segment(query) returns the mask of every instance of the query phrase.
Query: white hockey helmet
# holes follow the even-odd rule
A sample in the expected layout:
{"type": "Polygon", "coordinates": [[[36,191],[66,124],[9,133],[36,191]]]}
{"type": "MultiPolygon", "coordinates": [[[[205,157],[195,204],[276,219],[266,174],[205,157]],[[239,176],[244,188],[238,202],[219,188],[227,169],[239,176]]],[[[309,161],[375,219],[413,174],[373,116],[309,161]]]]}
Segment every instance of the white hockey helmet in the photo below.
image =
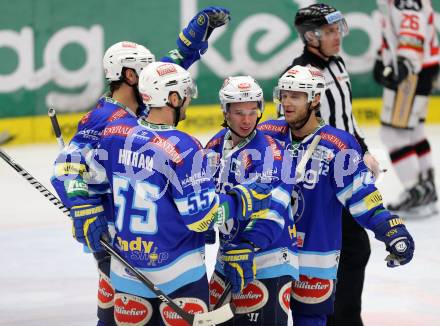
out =
{"type": "Polygon", "coordinates": [[[105,74],[105,78],[110,81],[117,81],[121,79],[123,67],[130,68],[135,70],[139,76],[141,72],[149,63],[155,62],[155,56],[145,47],[133,42],[123,41],[115,44],[108,48],[103,58],[103,66],[105,74]]]}
{"type": "Polygon", "coordinates": [[[278,81],[278,85],[274,88],[273,95],[274,102],[277,104],[280,104],[280,94],[281,90],[294,91],[299,92],[303,92],[307,94],[307,102],[311,102],[314,98],[316,94],[319,94],[324,91],[325,87],[325,80],[323,75],[321,71],[316,68],[309,66],[304,66],[296,65],[288,70],[282,75],[278,81]]]}
{"type": "Polygon", "coordinates": [[[144,69],[142,71],[139,77],[139,91],[143,100],[144,104],[150,107],[162,107],[167,105],[170,92],[177,92],[182,99],[188,97],[197,98],[197,88],[191,77],[190,73],[179,65],[173,63],[155,62],[150,64],[144,69]]]}
{"type": "Polygon", "coordinates": [[[264,101],[263,92],[261,88],[254,78],[250,76],[237,76],[235,77],[230,77],[226,78],[219,92],[219,96],[222,109],[226,114],[227,108],[227,104],[241,102],[249,102],[256,101],[262,114],[264,110],[264,101]]]}

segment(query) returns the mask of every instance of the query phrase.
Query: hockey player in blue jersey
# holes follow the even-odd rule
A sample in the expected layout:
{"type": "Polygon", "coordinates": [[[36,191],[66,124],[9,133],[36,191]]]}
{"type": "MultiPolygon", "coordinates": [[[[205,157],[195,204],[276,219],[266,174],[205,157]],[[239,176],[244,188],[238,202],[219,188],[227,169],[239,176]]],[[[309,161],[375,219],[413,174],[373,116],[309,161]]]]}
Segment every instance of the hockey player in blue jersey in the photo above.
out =
{"type": "MultiPolygon", "coordinates": [[[[105,77],[109,82],[109,93],[100,98],[95,108],[85,115],[78,124],[78,130],[67,147],[61,152],[56,161],[54,177],[52,183],[64,205],[70,208],[75,206],[91,193],[100,189],[90,189],[83,173],[88,171],[88,156],[91,150],[95,148],[101,138],[102,132],[107,124],[118,119],[130,117],[136,119],[138,115],[144,114],[145,106],[142,102],[137,87],[138,77],[143,68],[150,63],[155,61],[154,55],[144,46],[131,42],[118,42],[110,47],[106,52],[103,59],[105,77]]],[[[166,62],[174,62],[186,68],[199,59],[202,54],[207,50],[209,37],[214,29],[227,23],[230,18],[228,9],[218,7],[208,7],[199,12],[182,31],[177,39],[177,49],[170,51],[168,55],[160,60],[166,62]]],[[[98,310],[99,325],[115,325],[113,318],[113,301],[114,291],[109,279],[109,266],[110,258],[105,252],[94,253],[98,266],[99,273],[98,310]]],[[[104,205],[107,212],[112,212],[111,201],[107,200],[104,205]]],[[[112,219],[108,213],[107,218],[112,219]]]]}
{"type": "Polygon", "coordinates": [[[282,149],[279,143],[269,136],[257,130],[256,127],[263,113],[264,107],[263,90],[251,76],[238,76],[226,78],[219,94],[224,120],[224,128],[213,137],[207,144],[209,168],[213,170],[218,194],[226,193],[233,186],[255,180],[273,185],[271,206],[267,215],[240,226],[233,240],[231,240],[231,231],[225,227],[220,229],[220,245],[215,271],[210,282],[210,304],[214,305],[225,288],[225,283],[232,282],[232,301],[237,308],[235,317],[222,325],[287,325],[291,285],[292,279],[298,279],[298,266],[295,227],[290,208],[290,195],[292,191],[292,185],[280,183],[282,164],[282,149]],[[242,263],[244,276],[251,265],[256,268],[256,279],[250,278],[243,281],[234,267],[229,264],[228,255],[229,250],[252,251],[255,262],[250,261],[251,257],[244,257],[242,263]]]}
{"type": "Polygon", "coordinates": [[[261,124],[258,128],[282,142],[289,155],[295,160],[299,160],[306,155],[310,155],[301,175],[297,177],[295,190],[292,194],[292,208],[297,230],[300,273],[300,280],[293,282],[291,306],[295,325],[326,325],[326,315],[332,313],[338,264],[341,245],[341,210],[344,205],[360,225],[373,231],[377,239],[385,243],[386,249],[390,254],[386,257],[388,267],[394,267],[408,263],[413,257],[414,243],[401,218],[392,214],[384,208],[381,195],[375,187],[371,174],[362,160],[361,149],[355,138],[348,133],[325,124],[314,114],[319,109],[320,93],[324,91],[325,83],[320,71],[310,67],[294,66],[281,76],[274,91],[274,100],[282,104],[286,118],[279,120],[272,120],[261,124]]]}
{"type": "MultiPolygon", "coordinates": [[[[139,89],[144,102],[150,109],[147,117],[138,119],[123,118],[108,124],[104,130],[93,160],[90,166],[94,174],[93,182],[112,191],[114,208],[114,247],[132,265],[154,282],[161,290],[182,304],[182,308],[192,313],[207,312],[208,296],[208,284],[204,261],[204,233],[219,219],[231,225],[242,223],[251,217],[256,218],[268,211],[271,187],[255,183],[234,187],[226,194],[216,195],[215,186],[209,174],[205,151],[197,140],[186,133],[176,130],[175,125],[186,117],[186,108],[190,102],[195,89],[189,73],[179,66],[171,63],[155,62],[144,68],[140,76],[139,89]]],[[[118,325],[181,325],[182,319],[132,275],[119,261],[111,259],[111,281],[115,289],[115,319],[118,325]]],[[[72,214],[77,239],[97,251],[102,249],[98,239],[106,232],[107,224],[99,197],[91,196],[83,200],[82,205],[73,207],[72,214]]],[[[229,256],[233,260],[244,255],[231,252],[229,256]]]]}

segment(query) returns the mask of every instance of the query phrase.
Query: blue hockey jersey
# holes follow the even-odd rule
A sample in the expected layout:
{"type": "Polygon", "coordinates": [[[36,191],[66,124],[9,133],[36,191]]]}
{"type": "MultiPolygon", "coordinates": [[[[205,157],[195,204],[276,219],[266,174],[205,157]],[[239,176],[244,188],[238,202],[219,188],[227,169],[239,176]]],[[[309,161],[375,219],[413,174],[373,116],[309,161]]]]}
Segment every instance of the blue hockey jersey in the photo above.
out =
{"type": "MultiPolygon", "coordinates": [[[[133,266],[143,273],[164,292],[168,294],[185,285],[201,278],[206,272],[204,262],[204,232],[210,228],[220,203],[225,202],[226,195],[220,196],[215,193],[215,185],[207,171],[207,159],[203,148],[197,140],[185,133],[177,130],[172,126],[152,124],[140,119],[123,118],[109,124],[104,130],[101,137],[100,146],[95,152],[94,159],[89,167],[96,172],[91,182],[107,187],[114,195],[115,236],[114,245],[117,251],[133,266]]],[[[111,266],[111,282],[117,290],[145,297],[156,297],[147,289],[116,260],[112,259],[111,266]]],[[[236,209],[229,203],[232,210],[236,209]]]]}
{"type": "Polygon", "coordinates": [[[350,210],[353,217],[362,226],[374,231],[377,225],[391,218],[389,212],[384,209],[381,195],[374,185],[374,180],[363,161],[361,149],[354,137],[346,132],[321,123],[319,128],[300,142],[292,141],[291,133],[286,120],[270,120],[259,125],[258,129],[280,141],[284,148],[285,161],[290,168],[283,171],[282,178],[293,180],[298,163],[316,135],[322,137],[307,163],[302,177],[294,180],[295,184],[292,196],[292,209],[297,229],[300,274],[326,279],[336,279],[341,246],[341,219],[343,206],[350,210]]]}
{"type": "MultiPolygon", "coordinates": [[[[282,148],[272,137],[265,135],[261,132],[255,131],[238,145],[232,148],[229,130],[225,128],[215,135],[206,145],[209,168],[215,179],[217,193],[225,193],[236,185],[257,180],[264,183],[270,183],[274,188],[272,192],[272,202],[268,214],[261,219],[255,219],[248,223],[240,225],[236,236],[232,242],[236,242],[242,239],[250,241],[260,248],[255,257],[258,279],[272,278],[284,275],[289,275],[298,279],[298,257],[296,243],[296,235],[294,222],[290,208],[290,196],[293,186],[280,183],[281,178],[282,148]]],[[[220,245],[231,238],[231,234],[223,234],[226,230],[222,229],[220,233],[220,245]]],[[[220,253],[217,258],[216,269],[219,273],[223,273],[220,253]]]]}

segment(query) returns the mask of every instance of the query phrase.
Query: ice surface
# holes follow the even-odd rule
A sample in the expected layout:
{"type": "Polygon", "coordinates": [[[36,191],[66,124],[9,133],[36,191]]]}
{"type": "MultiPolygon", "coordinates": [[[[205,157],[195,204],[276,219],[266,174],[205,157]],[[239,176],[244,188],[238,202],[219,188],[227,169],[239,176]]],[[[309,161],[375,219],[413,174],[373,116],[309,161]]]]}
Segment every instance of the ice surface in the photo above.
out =
{"type": "MultiPolygon", "coordinates": [[[[24,325],[41,326],[62,325],[67,326],[96,324],[96,305],[97,273],[92,256],[84,254],[80,245],[72,238],[68,219],[1,159],[0,162],[0,294],[0,325],[24,325]]],[[[372,239],[372,253],[367,270],[363,299],[363,316],[365,325],[389,326],[440,325],[440,259],[438,253],[440,242],[440,218],[437,216],[429,219],[406,222],[416,241],[415,259],[408,265],[393,269],[387,268],[384,259],[386,255],[383,244],[372,239]]],[[[57,153],[57,143],[47,145],[37,145],[5,148],[6,152],[35,177],[51,190],[49,179],[51,172],[51,165],[57,153]]],[[[386,202],[394,199],[401,189],[378,137],[378,128],[365,129],[367,141],[373,153],[379,157],[383,167],[388,169],[378,183],[386,202]]],[[[437,168],[440,161],[440,126],[432,126],[428,128],[437,168]]],[[[208,272],[212,272],[215,259],[215,248],[210,245],[207,249],[208,272]]],[[[205,135],[199,138],[205,143],[210,136],[205,135]]],[[[440,177],[436,182],[440,186],[440,177]]]]}

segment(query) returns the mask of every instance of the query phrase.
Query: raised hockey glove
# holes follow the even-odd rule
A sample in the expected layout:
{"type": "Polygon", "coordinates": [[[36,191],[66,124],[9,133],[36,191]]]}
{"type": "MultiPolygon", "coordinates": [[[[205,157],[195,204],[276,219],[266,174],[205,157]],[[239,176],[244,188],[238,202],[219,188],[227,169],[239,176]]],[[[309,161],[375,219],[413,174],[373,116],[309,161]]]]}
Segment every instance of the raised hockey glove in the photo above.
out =
{"type": "Polygon", "coordinates": [[[409,63],[405,60],[399,57],[397,64],[397,73],[392,66],[385,66],[382,72],[381,84],[386,87],[392,89],[397,89],[401,82],[407,78],[409,73],[409,63]]]}
{"type": "Polygon", "coordinates": [[[187,27],[185,27],[179,35],[177,42],[178,49],[184,57],[192,55],[205,53],[208,47],[208,43],[207,42],[213,30],[218,27],[225,25],[230,19],[230,13],[228,9],[216,6],[212,6],[202,10],[192,18],[187,27]]]}
{"type": "Polygon", "coordinates": [[[412,260],[415,247],[413,239],[407,230],[402,219],[397,216],[392,216],[392,218],[380,224],[374,229],[376,238],[386,244],[386,250],[391,253],[386,258],[388,268],[389,267],[394,267],[406,264],[412,260]]]}
{"type": "Polygon", "coordinates": [[[232,188],[228,193],[229,194],[237,196],[237,202],[238,206],[237,213],[237,218],[240,220],[247,220],[253,218],[257,218],[263,215],[267,214],[271,201],[271,192],[272,188],[270,185],[262,183],[253,183],[247,184],[238,185],[232,188]]]}
{"type": "Polygon", "coordinates": [[[224,271],[226,278],[230,281],[232,293],[239,293],[250,283],[255,279],[256,273],[256,266],[254,258],[254,252],[255,250],[251,243],[243,242],[242,243],[236,244],[225,243],[222,248],[221,252],[222,256],[222,261],[224,264],[224,271]]]}
{"type": "Polygon", "coordinates": [[[101,251],[105,248],[101,247],[100,240],[101,236],[107,236],[108,232],[107,223],[104,213],[104,209],[102,205],[83,205],[81,206],[76,206],[72,207],[70,212],[72,219],[73,226],[72,229],[73,237],[79,242],[88,247],[91,251],[96,252],[101,251]]]}

